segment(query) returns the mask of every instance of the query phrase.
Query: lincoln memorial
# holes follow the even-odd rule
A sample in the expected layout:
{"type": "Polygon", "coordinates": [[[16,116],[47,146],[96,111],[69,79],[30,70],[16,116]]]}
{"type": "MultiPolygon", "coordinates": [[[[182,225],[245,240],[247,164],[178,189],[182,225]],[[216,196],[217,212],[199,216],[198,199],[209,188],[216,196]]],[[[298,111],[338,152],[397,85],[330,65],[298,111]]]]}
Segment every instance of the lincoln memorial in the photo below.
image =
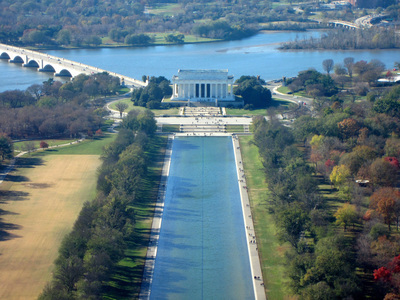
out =
{"type": "Polygon", "coordinates": [[[178,70],[178,75],[174,75],[172,79],[173,87],[173,92],[171,100],[182,100],[196,102],[208,102],[231,101],[235,101],[235,98],[233,94],[233,82],[234,80],[232,75],[228,75],[228,70],[178,70]]]}

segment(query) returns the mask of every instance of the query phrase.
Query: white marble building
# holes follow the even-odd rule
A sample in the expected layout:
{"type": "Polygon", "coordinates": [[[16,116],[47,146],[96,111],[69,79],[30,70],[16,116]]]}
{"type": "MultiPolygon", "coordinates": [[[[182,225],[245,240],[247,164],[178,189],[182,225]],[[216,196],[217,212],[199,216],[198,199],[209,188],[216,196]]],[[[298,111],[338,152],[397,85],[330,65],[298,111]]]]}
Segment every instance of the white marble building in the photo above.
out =
{"type": "Polygon", "coordinates": [[[233,84],[234,80],[232,75],[228,75],[228,70],[178,70],[178,75],[173,76],[172,80],[173,86],[173,92],[171,100],[183,100],[191,102],[209,102],[230,101],[234,101],[235,99],[233,92],[233,84]]]}

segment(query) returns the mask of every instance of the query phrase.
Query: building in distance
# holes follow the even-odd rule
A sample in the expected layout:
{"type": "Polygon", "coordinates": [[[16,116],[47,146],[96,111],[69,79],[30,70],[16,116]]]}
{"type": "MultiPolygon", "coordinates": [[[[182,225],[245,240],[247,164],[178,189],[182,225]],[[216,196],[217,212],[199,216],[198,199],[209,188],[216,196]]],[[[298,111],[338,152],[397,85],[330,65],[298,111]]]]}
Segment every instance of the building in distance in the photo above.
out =
{"type": "Polygon", "coordinates": [[[203,102],[207,102],[218,105],[222,105],[222,102],[231,102],[235,101],[235,97],[233,93],[233,88],[234,78],[232,75],[228,75],[228,70],[183,70],[179,69],[177,75],[174,75],[172,79],[173,87],[173,93],[171,99],[173,101],[203,102]]]}

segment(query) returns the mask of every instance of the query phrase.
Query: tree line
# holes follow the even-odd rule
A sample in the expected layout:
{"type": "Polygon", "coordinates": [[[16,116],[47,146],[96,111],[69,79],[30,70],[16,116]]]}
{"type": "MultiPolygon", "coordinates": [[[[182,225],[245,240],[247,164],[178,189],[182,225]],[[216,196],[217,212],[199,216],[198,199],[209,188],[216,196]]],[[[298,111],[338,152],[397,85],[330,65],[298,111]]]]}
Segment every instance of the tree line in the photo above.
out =
{"type": "Polygon", "coordinates": [[[397,190],[400,154],[400,124],[398,111],[400,103],[400,86],[372,89],[364,99],[356,102],[351,98],[336,95],[330,96],[330,87],[334,86],[328,78],[312,71],[301,72],[293,81],[299,80],[299,85],[320,84],[322,93],[315,96],[314,114],[306,114],[296,119],[290,127],[284,126],[272,117],[269,122],[260,117],[254,121],[254,142],[257,146],[264,166],[267,185],[270,192],[267,205],[274,215],[279,239],[290,246],[285,255],[285,264],[291,290],[303,299],[341,299],[348,298],[361,299],[367,295],[379,299],[396,299],[400,292],[398,277],[400,243],[398,234],[400,215],[400,195],[397,190]],[[331,197],[326,197],[323,185],[333,188],[331,197]]]}
{"type": "Polygon", "coordinates": [[[227,1],[223,0],[213,1],[170,1],[169,3],[177,6],[173,16],[160,13],[152,13],[151,8],[156,8],[160,3],[156,1],[141,2],[137,1],[109,1],[83,0],[71,1],[67,0],[29,1],[15,0],[17,1],[1,1],[0,6],[0,42],[21,46],[55,47],[62,46],[97,46],[103,43],[103,39],[107,38],[116,43],[125,43],[131,45],[144,45],[151,42],[151,34],[175,32],[181,34],[192,34],[211,38],[224,39],[232,39],[244,37],[258,29],[261,23],[291,20],[297,22],[307,21],[307,17],[285,5],[272,6],[270,1],[241,1],[237,0],[227,1]],[[207,20],[209,25],[202,25],[201,20],[207,20]]]}
{"type": "Polygon", "coordinates": [[[400,42],[396,37],[396,31],[392,28],[372,27],[368,29],[362,29],[350,30],[341,28],[337,28],[327,31],[318,38],[312,37],[304,39],[297,39],[294,41],[282,44],[279,48],[283,50],[294,49],[328,49],[343,50],[366,49],[386,49],[397,48],[400,46],[400,42]]]}
{"type": "Polygon", "coordinates": [[[42,84],[35,84],[29,87],[24,91],[19,90],[7,91],[0,93],[0,126],[2,133],[14,139],[28,138],[69,137],[75,137],[81,134],[90,136],[103,125],[103,116],[108,113],[103,109],[104,101],[103,97],[114,94],[120,89],[120,83],[118,78],[111,76],[106,73],[98,73],[100,74],[86,75],[82,74],[76,77],[71,81],[64,83],[50,79],[42,84]]]}
{"type": "Polygon", "coordinates": [[[55,262],[52,281],[45,287],[39,299],[101,299],[110,288],[110,283],[118,262],[125,257],[125,252],[129,245],[141,244],[142,234],[141,228],[136,228],[137,217],[134,205],[144,204],[149,191],[146,187],[149,175],[148,170],[152,160],[148,152],[150,147],[156,142],[154,134],[156,127],[154,116],[150,111],[132,110],[123,121],[116,140],[104,148],[101,158],[103,163],[98,173],[97,190],[97,196],[92,200],[85,203],[71,232],[64,239],[59,250],[59,256],[55,262]]]}

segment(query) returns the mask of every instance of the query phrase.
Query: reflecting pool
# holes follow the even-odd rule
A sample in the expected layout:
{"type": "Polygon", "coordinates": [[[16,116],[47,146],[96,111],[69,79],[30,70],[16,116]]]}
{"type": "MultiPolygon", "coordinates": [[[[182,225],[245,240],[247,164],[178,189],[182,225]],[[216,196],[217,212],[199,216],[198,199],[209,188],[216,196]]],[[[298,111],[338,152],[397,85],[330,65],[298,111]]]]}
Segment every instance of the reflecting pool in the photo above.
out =
{"type": "Polygon", "coordinates": [[[254,299],[254,295],[238,183],[231,137],[176,137],[173,143],[170,171],[167,183],[165,204],[151,289],[150,299],[254,299]]]}

